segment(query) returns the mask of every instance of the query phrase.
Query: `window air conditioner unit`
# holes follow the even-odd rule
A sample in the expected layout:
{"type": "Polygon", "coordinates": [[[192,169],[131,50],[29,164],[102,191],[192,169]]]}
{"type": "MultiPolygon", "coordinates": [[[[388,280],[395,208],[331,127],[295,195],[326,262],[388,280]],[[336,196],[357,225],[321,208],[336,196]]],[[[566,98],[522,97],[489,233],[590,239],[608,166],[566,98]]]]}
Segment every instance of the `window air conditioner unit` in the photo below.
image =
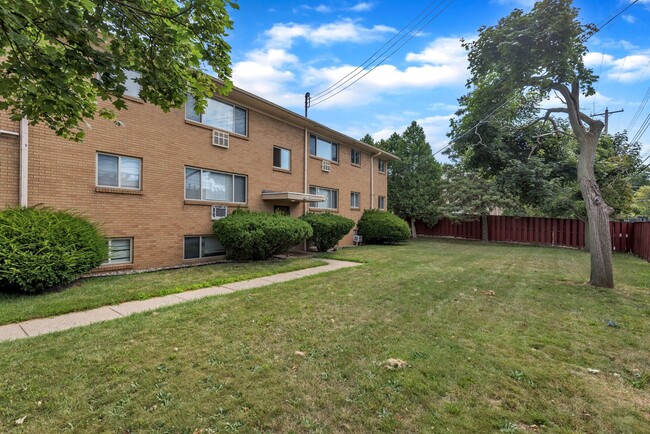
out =
{"type": "Polygon", "coordinates": [[[211,220],[218,220],[227,217],[228,213],[228,208],[225,206],[212,205],[211,210],[211,220]]]}
{"type": "Polygon", "coordinates": [[[353,235],[353,243],[358,244],[362,243],[362,236],[360,235],[353,235]]]}
{"type": "Polygon", "coordinates": [[[323,160],[322,163],[322,171],[326,172],[330,172],[331,168],[331,165],[329,161],[323,160]]]}
{"type": "Polygon", "coordinates": [[[229,146],[229,133],[215,130],[213,130],[212,140],[212,144],[219,147],[228,148],[229,146]]]}

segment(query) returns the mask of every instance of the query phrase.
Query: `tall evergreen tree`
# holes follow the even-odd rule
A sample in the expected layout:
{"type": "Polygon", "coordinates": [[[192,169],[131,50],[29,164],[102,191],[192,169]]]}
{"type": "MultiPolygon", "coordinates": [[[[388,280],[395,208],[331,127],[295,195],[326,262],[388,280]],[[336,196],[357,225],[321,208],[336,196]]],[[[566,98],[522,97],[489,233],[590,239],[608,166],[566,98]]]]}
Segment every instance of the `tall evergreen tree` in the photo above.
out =
{"type": "MultiPolygon", "coordinates": [[[[437,203],[441,173],[441,166],[434,158],[430,146],[426,140],[426,136],[422,127],[414,121],[401,135],[394,133],[386,140],[380,141],[377,145],[383,149],[397,156],[400,160],[391,162],[388,168],[388,200],[389,208],[397,215],[410,222],[413,237],[416,237],[415,221],[420,220],[430,225],[436,224],[438,216],[437,203]]],[[[367,134],[362,140],[368,143],[372,138],[367,134]]]]}

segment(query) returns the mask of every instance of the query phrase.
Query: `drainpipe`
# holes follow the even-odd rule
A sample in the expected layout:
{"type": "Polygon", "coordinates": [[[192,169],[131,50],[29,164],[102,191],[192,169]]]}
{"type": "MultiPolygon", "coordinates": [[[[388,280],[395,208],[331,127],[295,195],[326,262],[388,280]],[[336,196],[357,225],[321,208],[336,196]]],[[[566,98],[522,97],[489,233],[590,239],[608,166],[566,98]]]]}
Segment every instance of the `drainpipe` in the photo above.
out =
{"type": "Polygon", "coordinates": [[[20,152],[19,156],[20,164],[20,168],[19,203],[20,207],[28,207],[28,122],[26,117],[23,117],[20,122],[19,138],[20,144],[20,152]]]}
{"type": "MultiPolygon", "coordinates": [[[[304,194],[309,194],[308,187],[308,158],[309,148],[308,150],[309,142],[309,137],[307,128],[305,128],[304,145],[304,185],[303,190],[304,188],[304,194]]],[[[307,202],[303,202],[303,215],[307,214],[308,206],[307,202]]]]}
{"type": "Polygon", "coordinates": [[[28,123],[26,118],[24,118],[20,121],[19,132],[4,130],[0,130],[0,134],[15,136],[19,137],[19,207],[26,207],[28,203],[27,193],[28,189],[28,123]]]}
{"type": "Polygon", "coordinates": [[[380,152],[375,155],[371,155],[370,165],[371,167],[371,200],[370,209],[374,209],[374,200],[375,196],[374,189],[374,158],[379,156],[383,153],[380,152]]]}
{"type": "MultiPolygon", "coordinates": [[[[309,143],[309,139],[308,130],[309,129],[305,128],[304,145],[304,187],[303,185],[304,194],[308,194],[308,180],[307,176],[308,172],[308,168],[309,148],[308,150],[309,143]]],[[[306,215],[308,210],[308,202],[303,200],[303,215],[306,215]]],[[[303,245],[303,251],[307,252],[308,248],[307,240],[304,240],[303,245]]]]}

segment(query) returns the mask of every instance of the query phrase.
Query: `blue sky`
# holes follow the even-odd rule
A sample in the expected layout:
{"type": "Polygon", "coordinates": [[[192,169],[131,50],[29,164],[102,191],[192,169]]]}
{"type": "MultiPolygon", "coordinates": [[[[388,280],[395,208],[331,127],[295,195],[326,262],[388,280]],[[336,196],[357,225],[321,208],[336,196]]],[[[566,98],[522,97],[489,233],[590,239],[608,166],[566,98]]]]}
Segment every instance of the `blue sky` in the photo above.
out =
{"type": "MultiPolygon", "coordinates": [[[[240,9],[231,12],[235,27],[228,39],[232,47],[233,77],[235,85],[299,113],[304,113],[304,92],[310,92],[313,98],[308,117],[358,139],[368,132],[375,138],[387,138],[393,131],[402,132],[413,119],[423,126],[432,149],[436,151],[446,144],[449,121],[457,107],[457,99],[466,92],[464,85],[468,77],[466,55],[458,40],[474,38],[480,25],[492,25],[516,7],[528,10],[534,2],[529,0],[484,0],[390,1],[386,0],[278,1],[240,0],[240,9]],[[421,20],[425,11],[434,11],[424,22],[439,13],[429,24],[382,64],[352,86],[327,100],[315,96],[354,70],[413,20],[421,20]]],[[[630,138],[637,133],[650,110],[650,104],[638,114],[636,123],[632,122],[650,85],[650,0],[640,0],[590,40],[586,61],[600,77],[596,96],[583,101],[582,106],[586,113],[625,110],[610,117],[609,133],[630,128],[630,138]]],[[[580,9],[582,21],[601,24],[633,0],[575,0],[574,4],[580,9]]],[[[641,138],[644,158],[650,152],[650,129],[641,138]]],[[[389,51],[397,49],[404,39],[389,51]]]]}

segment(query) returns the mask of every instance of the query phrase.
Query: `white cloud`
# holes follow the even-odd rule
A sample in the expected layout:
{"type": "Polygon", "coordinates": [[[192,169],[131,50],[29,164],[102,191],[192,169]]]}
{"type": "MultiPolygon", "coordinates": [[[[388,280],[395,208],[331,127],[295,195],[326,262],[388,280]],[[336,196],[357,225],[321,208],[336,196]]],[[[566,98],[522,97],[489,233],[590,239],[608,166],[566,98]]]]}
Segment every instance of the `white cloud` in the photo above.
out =
{"type": "Polygon", "coordinates": [[[614,57],[608,54],[597,52],[590,52],[585,55],[583,59],[586,66],[590,68],[597,68],[601,65],[610,65],[614,61],[614,57]]]}
{"type": "Polygon", "coordinates": [[[627,15],[625,14],[620,17],[623,19],[623,20],[631,24],[635,24],[636,20],[636,17],[632,15],[627,15]]]}
{"type": "Polygon", "coordinates": [[[650,64],[650,50],[644,52],[632,55],[628,55],[627,57],[615,60],[611,63],[612,67],[607,74],[607,78],[625,82],[630,82],[637,81],[648,75],[650,64]]]}
{"type": "Polygon", "coordinates": [[[467,65],[467,52],[461,45],[460,38],[442,37],[436,39],[432,42],[420,53],[409,53],[405,56],[407,61],[412,62],[439,65],[462,64],[465,68],[467,65]]]}
{"type": "Polygon", "coordinates": [[[584,58],[585,65],[594,69],[597,74],[600,70],[602,65],[601,79],[603,77],[612,80],[626,82],[634,82],[650,76],[650,50],[641,50],[621,58],[616,58],[612,55],[596,52],[587,53],[584,58]]]}
{"type": "Polygon", "coordinates": [[[506,6],[525,7],[532,7],[537,0],[494,0],[491,2],[506,6]]]}
{"type": "Polygon", "coordinates": [[[323,4],[320,4],[314,8],[315,11],[321,13],[329,13],[333,10],[328,6],[323,4]]]}
{"type": "MultiPolygon", "coordinates": [[[[433,152],[437,151],[448,143],[448,139],[446,135],[449,130],[449,122],[453,115],[453,113],[443,115],[404,119],[394,120],[390,124],[390,119],[382,118],[377,119],[382,128],[375,131],[370,135],[376,140],[387,139],[395,132],[399,134],[403,133],[414,119],[423,129],[425,133],[427,141],[430,145],[433,152]]],[[[438,160],[442,159],[437,156],[438,160]]]]}
{"type": "MultiPolygon", "coordinates": [[[[416,53],[408,53],[405,57],[406,62],[418,64],[401,69],[391,64],[380,65],[370,72],[357,70],[355,66],[348,65],[322,68],[308,68],[304,81],[314,88],[326,89],[345,77],[345,82],[332,91],[338,91],[358,79],[352,86],[329,99],[322,98],[320,104],[324,107],[340,105],[365,105],[375,100],[381,94],[402,94],[417,89],[429,89],[438,87],[463,85],[468,77],[466,52],[462,47],[458,38],[447,38],[443,37],[433,40],[423,51],[416,53]]],[[[318,102],[317,96],[313,102],[318,102]]]]}
{"type": "Polygon", "coordinates": [[[371,27],[364,27],[354,20],[346,19],[337,22],[323,24],[317,27],[313,27],[305,24],[287,23],[289,24],[282,23],[276,24],[269,30],[266,33],[269,38],[266,45],[286,48],[291,46],[294,40],[300,38],[304,39],[314,45],[328,45],[336,43],[354,43],[361,44],[383,39],[386,34],[398,32],[392,27],[378,25],[371,27]]]}
{"type": "Polygon", "coordinates": [[[294,105],[301,98],[299,94],[286,91],[287,84],[295,81],[295,75],[289,69],[298,63],[298,58],[294,55],[280,49],[270,49],[266,51],[253,51],[248,54],[246,60],[238,62],[233,65],[233,81],[236,86],[263,97],[282,105],[294,105]]]}
{"type": "Polygon", "coordinates": [[[358,12],[363,12],[371,10],[374,6],[374,4],[370,2],[360,2],[350,8],[351,11],[358,12]]]}

